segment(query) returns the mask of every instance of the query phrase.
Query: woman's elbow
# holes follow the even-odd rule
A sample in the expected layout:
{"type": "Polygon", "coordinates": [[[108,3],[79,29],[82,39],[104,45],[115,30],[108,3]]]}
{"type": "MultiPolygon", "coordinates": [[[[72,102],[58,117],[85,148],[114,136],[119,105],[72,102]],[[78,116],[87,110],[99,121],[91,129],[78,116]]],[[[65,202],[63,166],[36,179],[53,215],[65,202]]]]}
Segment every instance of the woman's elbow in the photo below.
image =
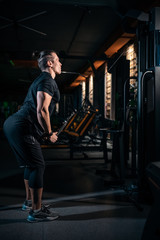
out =
{"type": "Polygon", "coordinates": [[[37,114],[38,116],[42,116],[46,114],[47,114],[48,110],[46,108],[42,107],[43,108],[38,108],[37,110],[37,114]]]}

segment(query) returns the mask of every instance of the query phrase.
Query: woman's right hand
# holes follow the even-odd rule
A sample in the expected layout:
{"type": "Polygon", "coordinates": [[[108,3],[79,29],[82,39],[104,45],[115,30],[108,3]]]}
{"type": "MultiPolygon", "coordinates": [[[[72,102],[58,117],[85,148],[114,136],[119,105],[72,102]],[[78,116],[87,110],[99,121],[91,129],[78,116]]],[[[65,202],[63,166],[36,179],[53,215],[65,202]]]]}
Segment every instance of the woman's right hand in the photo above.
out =
{"type": "Polygon", "coordinates": [[[58,138],[57,133],[59,132],[55,132],[50,136],[49,140],[53,143],[55,143],[56,142],[58,138]]]}

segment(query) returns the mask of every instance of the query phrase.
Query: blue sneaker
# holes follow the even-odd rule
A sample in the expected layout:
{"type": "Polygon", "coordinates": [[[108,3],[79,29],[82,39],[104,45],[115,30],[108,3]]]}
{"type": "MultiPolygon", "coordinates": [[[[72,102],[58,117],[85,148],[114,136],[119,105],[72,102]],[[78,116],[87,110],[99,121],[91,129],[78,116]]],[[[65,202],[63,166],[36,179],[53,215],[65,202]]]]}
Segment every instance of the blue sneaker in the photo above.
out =
{"type": "Polygon", "coordinates": [[[22,210],[25,211],[30,211],[32,207],[32,203],[31,200],[25,200],[22,206],[22,210]]]}
{"type": "Polygon", "coordinates": [[[58,218],[59,216],[59,214],[55,212],[50,211],[49,208],[50,207],[47,207],[43,205],[42,205],[41,209],[37,212],[35,212],[32,210],[31,209],[27,218],[27,221],[34,223],[32,222],[48,221],[52,221],[58,218]]]}

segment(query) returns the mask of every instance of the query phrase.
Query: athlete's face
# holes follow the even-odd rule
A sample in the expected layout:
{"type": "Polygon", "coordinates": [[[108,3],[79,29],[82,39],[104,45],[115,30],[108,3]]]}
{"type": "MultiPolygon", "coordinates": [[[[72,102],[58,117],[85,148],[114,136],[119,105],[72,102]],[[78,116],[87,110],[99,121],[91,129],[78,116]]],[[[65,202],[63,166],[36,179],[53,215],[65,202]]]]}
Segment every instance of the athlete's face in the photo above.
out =
{"type": "Polygon", "coordinates": [[[51,65],[52,70],[56,73],[54,74],[61,74],[61,67],[62,65],[60,61],[59,62],[59,58],[56,53],[52,53],[51,55],[53,56],[52,67],[51,65]]]}

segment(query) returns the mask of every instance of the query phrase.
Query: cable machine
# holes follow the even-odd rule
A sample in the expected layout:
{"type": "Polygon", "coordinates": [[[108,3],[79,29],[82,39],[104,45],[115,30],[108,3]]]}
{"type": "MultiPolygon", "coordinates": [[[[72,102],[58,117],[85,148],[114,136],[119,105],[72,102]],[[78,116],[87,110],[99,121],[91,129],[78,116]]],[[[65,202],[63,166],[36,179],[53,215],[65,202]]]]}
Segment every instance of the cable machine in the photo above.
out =
{"type": "Polygon", "coordinates": [[[151,10],[149,16],[149,21],[143,22],[140,23],[138,29],[139,65],[138,98],[138,165],[138,177],[139,189],[145,192],[149,192],[153,197],[154,199],[151,210],[146,221],[141,240],[158,240],[160,237],[159,220],[160,222],[160,207],[159,203],[160,199],[160,134],[160,8],[156,7],[151,10]]]}
{"type": "Polygon", "coordinates": [[[160,155],[160,145],[159,147],[160,139],[160,80],[159,82],[160,76],[160,8],[157,7],[151,10],[150,15],[150,21],[140,22],[138,28],[138,63],[139,61],[138,70],[138,74],[139,78],[138,83],[138,107],[137,111],[138,121],[138,167],[139,187],[142,188],[144,187],[146,179],[145,178],[145,171],[148,163],[155,161],[159,161],[160,155]]]}

